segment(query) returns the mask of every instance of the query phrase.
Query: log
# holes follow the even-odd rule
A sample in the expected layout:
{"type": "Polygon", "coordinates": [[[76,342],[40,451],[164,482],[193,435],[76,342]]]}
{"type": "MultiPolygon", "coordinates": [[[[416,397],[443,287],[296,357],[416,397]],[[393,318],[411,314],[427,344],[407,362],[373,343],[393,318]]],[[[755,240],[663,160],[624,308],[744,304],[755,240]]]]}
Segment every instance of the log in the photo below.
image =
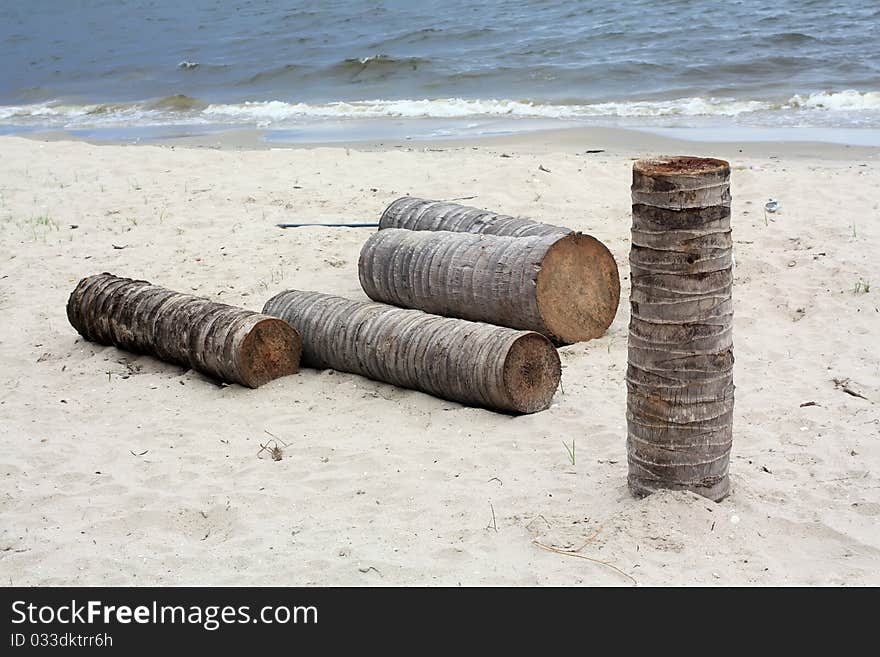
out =
{"type": "Polygon", "coordinates": [[[732,244],[730,221],[729,163],[721,160],[680,156],[636,161],[634,165],[632,190],[631,313],[628,348],[627,399],[629,486],[634,495],[645,496],[659,489],[690,490],[717,502],[729,493],[729,455],[732,443],[732,418],[734,399],[732,325],[732,244]]]}
{"type": "Polygon", "coordinates": [[[411,197],[403,197],[391,203],[382,214],[379,225],[380,230],[393,228],[422,231],[446,231],[496,235],[514,237],[565,235],[575,232],[568,228],[538,222],[530,219],[498,214],[489,211],[448,202],[434,201],[411,197]]]}
{"type": "Polygon", "coordinates": [[[280,317],[298,326],[303,338],[303,364],[318,369],[330,368],[413,389],[466,404],[514,413],[532,413],[548,408],[562,375],[559,357],[549,340],[540,334],[428,314],[378,303],[354,301],[316,292],[289,290],[276,295],[265,304],[262,312],[280,317]]]}
{"type": "Polygon", "coordinates": [[[251,311],[172,291],[141,280],[133,280],[104,273],[82,279],[68,298],[67,313],[71,325],[87,340],[138,353],[150,354],[162,360],[194,369],[223,381],[234,382],[253,388],[279,377],[297,372],[301,353],[301,340],[297,331],[287,322],[251,311]]]}
{"type": "Polygon", "coordinates": [[[415,231],[389,228],[373,234],[362,247],[358,267],[361,284],[367,295],[374,300],[441,315],[485,322],[542,333],[559,344],[568,344],[600,337],[612,322],[619,304],[620,286],[616,262],[606,247],[592,236],[572,232],[540,236],[518,237],[438,231],[415,231]]]}

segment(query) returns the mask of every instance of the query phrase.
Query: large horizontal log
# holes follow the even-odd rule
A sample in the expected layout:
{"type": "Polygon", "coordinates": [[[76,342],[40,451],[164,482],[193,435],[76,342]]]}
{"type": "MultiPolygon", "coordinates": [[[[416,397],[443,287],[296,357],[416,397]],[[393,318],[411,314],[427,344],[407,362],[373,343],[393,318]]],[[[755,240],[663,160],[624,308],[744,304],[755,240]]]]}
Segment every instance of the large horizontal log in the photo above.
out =
{"type": "Polygon", "coordinates": [[[314,368],[332,368],[468,404],[517,413],[529,413],[544,410],[549,406],[560,380],[561,368],[559,357],[549,340],[540,334],[428,314],[378,303],[354,301],[316,292],[290,290],[280,293],[265,303],[263,312],[282,318],[297,326],[303,337],[303,364],[314,368]]]}
{"type": "Polygon", "coordinates": [[[449,202],[435,201],[411,197],[403,197],[391,203],[381,215],[379,229],[395,228],[422,231],[445,231],[520,237],[563,235],[573,232],[571,229],[539,222],[526,218],[500,214],[481,209],[449,202]]]}
{"type": "Polygon", "coordinates": [[[364,291],[374,300],[433,313],[539,332],[562,344],[587,340],[601,336],[612,322],[619,304],[620,286],[616,262],[606,247],[592,236],[572,232],[526,237],[432,231],[385,229],[373,234],[362,247],[359,262],[359,276],[364,291]]]}
{"type": "Polygon", "coordinates": [[[91,341],[138,353],[150,354],[160,359],[197,370],[223,381],[239,383],[254,388],[274,379],[298,371],[302,343],[298,332],[285,321],[247,310],[172,291],[141,280],[133,280],[104,273],[82,279],[68,298],[67,313],[70,323],[83,337],[91,341]]]}

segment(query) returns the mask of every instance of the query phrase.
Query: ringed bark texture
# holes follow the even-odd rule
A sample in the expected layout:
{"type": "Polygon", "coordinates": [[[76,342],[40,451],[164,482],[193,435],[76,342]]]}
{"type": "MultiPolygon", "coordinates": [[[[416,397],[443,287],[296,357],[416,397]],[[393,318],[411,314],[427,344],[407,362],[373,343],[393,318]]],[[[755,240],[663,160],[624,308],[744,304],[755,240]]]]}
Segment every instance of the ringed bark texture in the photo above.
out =
{"type": "Polygon", "coordinates": [[[402,197],[389,205],[380,218],[379,229],[396,228],[421,231],[446,231],[498,235],[513,237],[564,235],[574,232],[570,229],[539,222],[530,219],[498,214],[477,208],[446,202],[428,200],[410,197],[402,197]]]}
{"type": "Polygon", "coordinates": [[[671,157],[637,161],[634,165],[632,190],[631,315],[628,350],[627,397],[629,485],[633,493],[642,496],[662,488],[690,490],[717,501],[729,492],[728,472],[734,398],[732,327],[732,246],[730,222],[729,164],[721,160],[687,157],[671,157]]]}
{"type": "Polygon", "coordinates": [[[300,336],[294,328],[280,319],[166,289],[144,281],[118,277],[107,272],[82,279],[68,298],[67,313],[70,323],[87,340],[134,352],[150,354],[162,360],[194,369],[223,381],[239,383],[254,388],[281,376],[298,371],[301,349],[300,336]]]}
{"type": "Polygon", "coordinates": [[[616,262],[606,247],[593,237],[577,233],[551,234],[543,236],[517,237],[437,231],[386,229],[373,234],[362,248],[359,260],[359,277],[364,291],[374,300],[441,315],[479,321],[542,333],[558,343],[572,343],[600,337],[612,322],[619,303],[620,286],[616,262]]]}
{"type": "Polygon", "coordinates": [[[354,301],[316,292],[290,290],[277,295],[265,303],[263,311],[295,324],[303,336],[303,364],[317,368],[333,368],[460,402],[515,413],[529,413],[544,410],[549,406],[560,380],[561,370],[559,356],[549,340],[540,334],[427,314],[417,310],[407,310],[379,303],[354,301]]]}

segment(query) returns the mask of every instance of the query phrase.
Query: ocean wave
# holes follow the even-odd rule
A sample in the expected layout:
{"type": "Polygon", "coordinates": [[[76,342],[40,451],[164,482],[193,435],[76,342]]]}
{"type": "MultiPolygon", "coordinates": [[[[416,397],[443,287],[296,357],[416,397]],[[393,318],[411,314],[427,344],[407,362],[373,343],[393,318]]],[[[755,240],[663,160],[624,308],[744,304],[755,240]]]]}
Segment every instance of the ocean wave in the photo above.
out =
{"type": "Polygon", "coordinates": [[[369,79],[383,79],[402,72],[415,71],[429,64],[430,60],[418,57],[395,58],[384,54],[376,54],[362,57],[344,59],[324,67],[307,66],[296,63],[289,63],[259,71],[236,82],[234,86],[245,88],[256,87],[269,84],[291,86],[307,81],[336,79],[347,83],[369,79]]]}
{"type": "Polygon", "coordinates": [[[208,103],[196,98],[181,94],[165,97],[147,104],[147,109],[154,110],[178,112],[188,112],[202,110],[208,107],[208,103]]]}
{"type": "Polygon", "coordinates": [[[452,98],[429,100],[373,100],[312,104],[271,101],[210,105],[202,112],[209,116],[241,119],[249,117],[261,121],[280,121],[299,118],[461,118],[478,116],[571,119],[601,117],[673,117],[720,116],[733,117],[748,113],[785,110],[880,110],[880,92],[859,92],[851,90],[842,92],[819,92],[806,97],[795,96],[782,103],[759,100],[741,100],[694,97],[663,101],[630,101],[622,102],[551,104],[528,101],[491,99],[479,100],[452,98]]]}
{"type": "Polygon", "coordinates": [[[147,102],[85,105],[67,105],[57,102],[18,106],[0,106],[0,124],[42,124],[60,127],[202,124],[212,123],[274,127],[310,120],[344,119],[419,118],[451,119],[488,117],[503,118],[564,119],[698,117],[728,117],[783,112],[813,115],[830,112],[857,114],[880,112],[880,92],[863,92],[848,90],[837,92],[818,92],[806,95],[796,95],[782,102],[694,97],[671,100],[625,101],[594,103],[575,102],[554,104],[523,100],[446,98],[432,99],[342,101],[316,104],[286,102],[277,100],[214,104],[185,95],[177,95],[147,102]]]}
{"type": "Polygon", "coordinates": [[[807,96],[796,95],[790,99],[789,104],[792,108],[813,110],[846,111],[880,110],[880,92],[859,92],[855,90],[848,90],[839,92],[821,92],[813,93],[807,96]]]}
{"type": "Polygon", "coordinates": [[[381,100],[338,102],[319,104],[285,103],[280,101],[252,102],[240,104],[210,105],[204,110],[205,114],[219,118],[241,119],[248,117],[261,121],[281,121],[298,118],[426,118],[507,117],[571,119],[608,116],[612,117],[715,116],[735,116],[742,113],[774,108],[771,104],[759,101],[719,101],[712,99],[694,98],[666,101],[624,102],[561,105],[512,100],[471,100],[451,98],[434,100],[381,100]]]}
{"type": "Polygon", "coordinates": [[[261,71],[251,76],[236,83],[236,86],[255,86],[263,83],[287,79],[295,79],[299,78],[304,70],[302,66],[290,63],[273,68],[261,71]]]}
{"type": "Polygon", "coordinates": [[[430,60],[419,57],[411,57],[397,58],[382,54],[376,54],[357,58],[348,58],[328,68],[325,73],[332,74],[351,74],[358,75],[368,72],[384,74],[389,74],[400,71],[416,70],[428,64],[430,60]]]}

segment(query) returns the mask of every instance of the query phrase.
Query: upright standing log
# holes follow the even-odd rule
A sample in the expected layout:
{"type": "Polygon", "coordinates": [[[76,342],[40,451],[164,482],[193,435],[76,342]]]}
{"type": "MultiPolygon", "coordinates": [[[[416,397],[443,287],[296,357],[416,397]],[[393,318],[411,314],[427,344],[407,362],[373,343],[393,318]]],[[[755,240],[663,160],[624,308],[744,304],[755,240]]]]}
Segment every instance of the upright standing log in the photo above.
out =
{"type": "Polygon", "coordinates": [[[162,360],[192,368],[224,381],[235,382],[254,388],[281,376],[294,373],[298,370],[301,348],[300,335],[291,325],[277,318],[169,290],[140,280],[127,279],[104,273],[82,279],[68,298],[67,315],[72,326],[88,340],[134,352],[151,354],[162,360]]]}
{"type": "Polygon", "coordinates": [[[290,290],[277,295],[265,303],[263,311],[296,324],[303,336],[303,364],[313,367],[337,369],[468,404],[517,413],[531,413],[548,408],[559,382],[561,369],[558,354],[549,341],[540,334],[427,314],[417,310],[406,310],[378,303],[351,301],[340,297],[314,292],[290,290]]]}
{"type": "Polygon", "coordinates": [[[373,234],[364,245],[359,258],[359,277],[364,291],[374,300],[433,313],[539,332],[562,344],[592,339],[602,335],[613,320],[618,306],[620,289],[617,267],[612,255],[602,243],[590,236],[572,232],[528,237],[515,237],[481,234],[385,229],[373,234]]]}
{"type": "Polygon", "coordinates": [[[730,228],[729,164],[722,160],[688,157],[672,157],[638,161],[634,166],[632,190],[631,305],[627,377],[629,486],[635,495],[646,495],[661,488],[690,490],[717,501],[726,496],[729,489],[728,471],[734,398],[732,336],[732,244],[730,228]]]}
{"type": "Polygon", "coordinates": [[[476,208],[448,202],[435,201],[411,197],[402,197],[389,205],[380,217],[379,230],[394,228],[422,231],[446,231],[498,235],[512,237],[546,236],[553,235],[560,236],[575,232],[568,228],[538,222],[530,219],[499,214],[476,208]]]}

